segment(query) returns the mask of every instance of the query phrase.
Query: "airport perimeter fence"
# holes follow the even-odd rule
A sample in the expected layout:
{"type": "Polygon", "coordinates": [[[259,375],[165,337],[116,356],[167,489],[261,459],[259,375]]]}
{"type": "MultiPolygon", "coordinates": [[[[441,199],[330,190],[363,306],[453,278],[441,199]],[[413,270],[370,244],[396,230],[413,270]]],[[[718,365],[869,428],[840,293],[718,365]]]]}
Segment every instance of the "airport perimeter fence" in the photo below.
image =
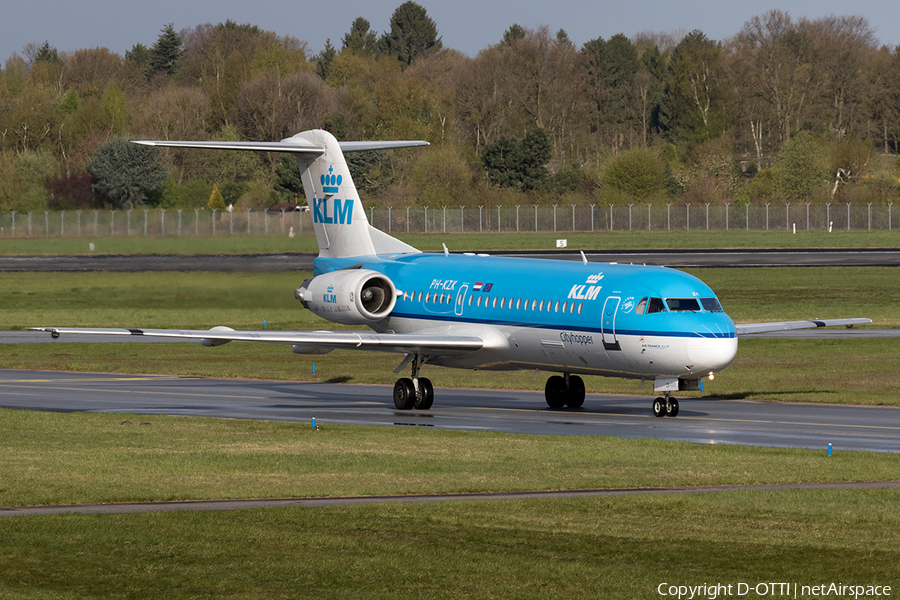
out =
{"type": "MultiPolygon", "coordinates": [[[[743,230],[765,231],[820,230],[892,230],[900,228],[900,217],[890,204],[765,204],[731,203],[723,205],[699,204],[680,205],[655,203],[623,205],[594,205],[438,207],[369,208],[367,214],[370,224],[388,233],[537,232],[743,230]]],[[[88,210],[42,211],[0,213],[0,239],[50,237],[273,235],[312,235],[312,215],[307,211],[286,211],[244,210],[221,212],[202,209],[148,209],[126,210],[88,210]]]]}

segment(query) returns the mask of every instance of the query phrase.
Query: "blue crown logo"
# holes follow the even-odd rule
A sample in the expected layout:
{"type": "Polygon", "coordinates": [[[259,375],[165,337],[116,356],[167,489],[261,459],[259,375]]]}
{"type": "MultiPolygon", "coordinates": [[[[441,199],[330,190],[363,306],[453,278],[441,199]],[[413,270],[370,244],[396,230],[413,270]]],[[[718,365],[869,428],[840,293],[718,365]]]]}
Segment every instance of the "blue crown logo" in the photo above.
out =
{"type": "Polygon", "coordinates": [[[342,180],[342,176],[333,174],[333,166],[330,166],[328,174],[321,174],[320,180],[323,187],[323,193],[330,194],[338,193],[342,180]]]}

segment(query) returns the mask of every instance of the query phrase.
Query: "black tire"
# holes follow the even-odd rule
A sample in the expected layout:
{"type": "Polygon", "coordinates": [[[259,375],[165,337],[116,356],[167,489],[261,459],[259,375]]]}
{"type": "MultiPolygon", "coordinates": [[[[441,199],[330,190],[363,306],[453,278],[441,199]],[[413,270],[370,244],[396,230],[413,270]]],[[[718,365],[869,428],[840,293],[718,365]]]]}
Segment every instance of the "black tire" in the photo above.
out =
{"type": "Polygon", "coordinates": [[[398,410],[408,410],[412,409],[416,398],[414,387],[411,379],[407,378],[401,378],[395,383],[393,395],[395,405],[398,410]]]}
{"type": "Polygon", "coordinates": [[[678,415],[679,409],[679,404],[677,399],[671,397],[666,399],[665,413],[667,417],[674,417],[678,415]]]}
{"type": "Polygon", "coordinates": [[[556,375],[548,378],[545,388],[545,398],[549,407],[556,409],[564,407],[566,403],[567,391],[564,378],[556,375]]]}
{"type": "Polygon", "coordinates": [[[664,417],[666,414],[666,403],[664,398],[658,396],[653,402],[652,409],[655,417],[664,417]]]}
{"type": "Polygon", "coordinates": [[[569,386],[567,392],[566,405],[571,408],[580,408],[584,403],[586,391],[583,379],[580,376],[569,376],[569,386]]]}
{"type": "Polygon", "coordinates": [[[413,405],[416,410],[427,410],[432,407],[434,399],[434,389],[431,381],[426,378],[419,378],[418,381],[419,388],[413,405]]]}

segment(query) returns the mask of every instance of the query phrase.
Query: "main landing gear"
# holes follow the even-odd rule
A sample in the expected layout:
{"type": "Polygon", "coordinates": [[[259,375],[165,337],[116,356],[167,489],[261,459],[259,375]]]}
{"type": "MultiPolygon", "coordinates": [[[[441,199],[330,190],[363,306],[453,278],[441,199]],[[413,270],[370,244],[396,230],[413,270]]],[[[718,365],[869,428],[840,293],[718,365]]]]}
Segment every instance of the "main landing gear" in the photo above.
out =
{"type": "Polygon", "coordinates": [[[567,406],[571,408],[578,408],[583,405],[585,398],[585,386],[583,380],[578,376],[564,373],[564,376],[553,375],[549,378],[545,386],[545,398],[549,407],[555,409],[567,406]]]}
{"type": "Polygon", "coordinates": [[[434,399],[434,387],[428,378],[419,377],[419,371],[424,361],[420,361],[419,356],[415,355],[411,358],[412,370],[412,378],[401,378],[395,384],[393,392],[394,403],[398,410],[409,410],[414,408],[418,410],[427,410],[432,407],[434,399]]]}
{"type": "Polygon", "coordinates": [[[655,417],[665,417],[663,416],[673,417],[677,416],[679,409],[678,400],[670,396],[669,392],[665,392],[665,397],[658,397],[653,402],[652,410],[655,417]]]}

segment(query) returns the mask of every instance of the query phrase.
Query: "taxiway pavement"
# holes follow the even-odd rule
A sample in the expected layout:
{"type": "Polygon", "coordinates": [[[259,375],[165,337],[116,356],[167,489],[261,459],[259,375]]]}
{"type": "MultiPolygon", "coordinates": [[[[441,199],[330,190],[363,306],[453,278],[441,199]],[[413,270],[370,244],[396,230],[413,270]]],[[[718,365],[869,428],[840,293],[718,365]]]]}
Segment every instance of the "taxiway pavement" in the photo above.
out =
{"type": "Polygon", "coordinates": [[[818,449],[825,453],[830,442],[834,452],[858,450],[900,453],[900,408],[683,398],[678,418],[652,417],[650,396],[589,394],[583,408],[576,410],[549,410],[541,392],[510,390],[437,389],[434,407],[428,411],[401,411],[394,409],[390,386],[219,379],[212,378],[3,370],[0,374],[0,406],[5,408],[69,412],[95,412],[191,416],[288,421],[310,426],[313,416],[321,428],[336,423],[406,427],[499,431],[524,434],[606,436],[675,440],[706,444],[731,444],[818,449]]]}

